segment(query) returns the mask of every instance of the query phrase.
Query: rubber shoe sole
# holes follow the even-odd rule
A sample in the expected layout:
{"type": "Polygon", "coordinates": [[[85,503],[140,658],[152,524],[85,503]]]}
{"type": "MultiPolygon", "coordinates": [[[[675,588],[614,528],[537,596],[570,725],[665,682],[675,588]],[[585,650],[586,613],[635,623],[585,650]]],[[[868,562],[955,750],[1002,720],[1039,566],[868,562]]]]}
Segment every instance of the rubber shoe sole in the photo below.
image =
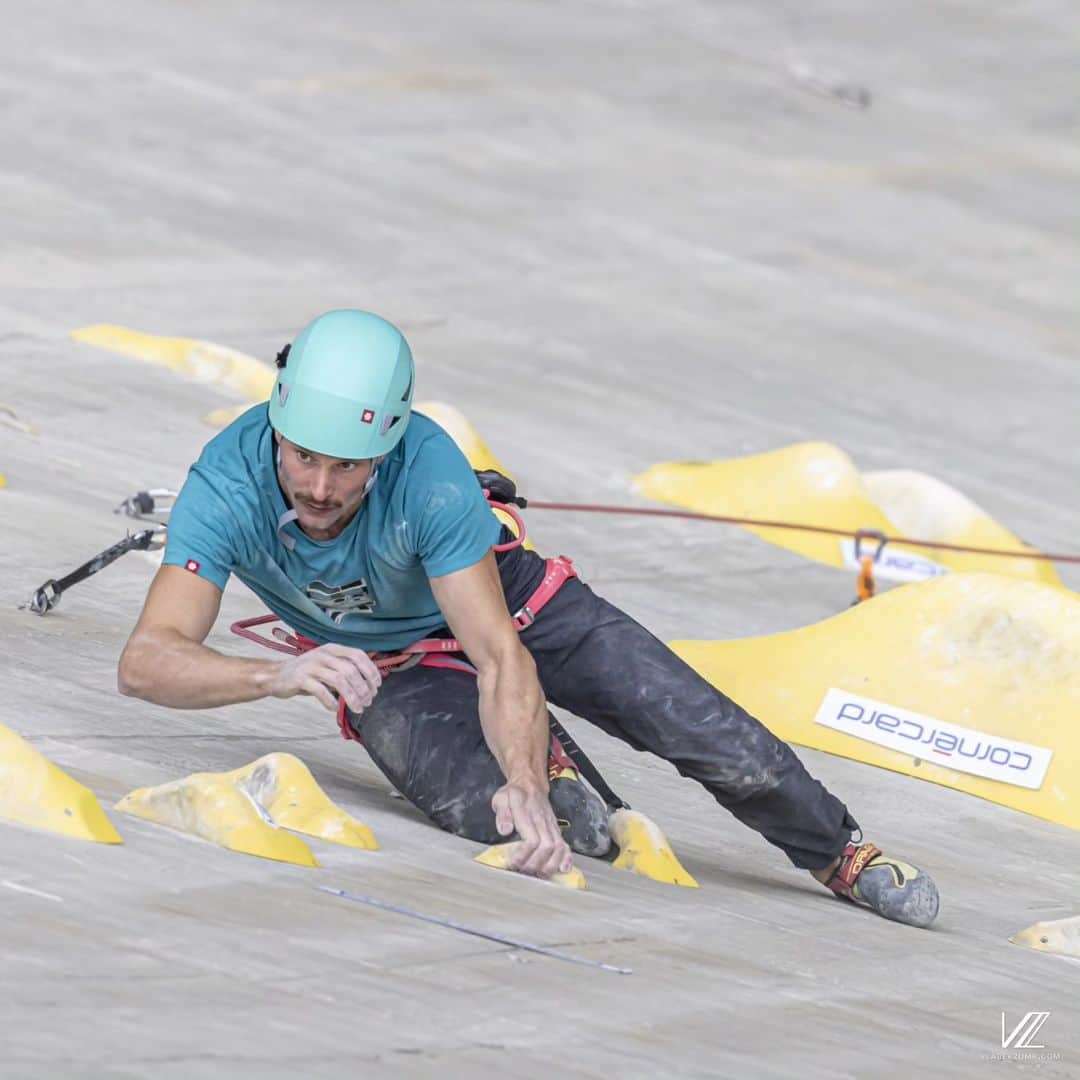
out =
{"type": "Polygon", "coordinates": [[[921,928],[929,926],[938,915],[940,903],[937,887],[928,874],[906,863],[880,854],[868,863],[856,879],[853,891],[855,899],[866,904],[879,914],[888,919],[921,928]]]}
{"type": "Polygon", "coordinates": [[[608,810],[602,801],[590,791],[574,776],[564,775],[551,780],[549,788],[549,799],[566,842],[573,851],[579,854],[596,857],[602,857],[608,854],[612,846],[608,823],[608,810]]]}

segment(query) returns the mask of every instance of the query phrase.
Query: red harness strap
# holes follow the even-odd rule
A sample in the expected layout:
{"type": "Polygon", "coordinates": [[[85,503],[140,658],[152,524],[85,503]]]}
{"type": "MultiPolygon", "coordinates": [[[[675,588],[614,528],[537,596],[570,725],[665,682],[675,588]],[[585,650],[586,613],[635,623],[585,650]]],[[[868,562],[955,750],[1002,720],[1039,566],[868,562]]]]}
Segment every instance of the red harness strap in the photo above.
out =
{"type": "MultiPolygon", "coordinates": [[[[454,638],[432,638],[418,641],[393,654],[369,653],[383,675],[417,665],[452,668],[475,673],[471,665],[438,654],[463,652],[460,643],[454,638]]],[[[565,555],[547,560],[544,578],[522,607],[512,617],[517,630],[521,632],[533,623],[542,609],[568,580],[577,576],[571,559],[565,555]]],[[[279,620],[271,614],[235,622],[230,629],[236,634],[275,650],[297,656],[318,647],[318,643],[300,634],[278,627],[271,631],[277,642],[253,631],[249,628],[279,620]]],[[[359,737],[348,723],[346,702],[341,698],[337,715],[339,728],[344,739],[360,742],[359,737]]]]}

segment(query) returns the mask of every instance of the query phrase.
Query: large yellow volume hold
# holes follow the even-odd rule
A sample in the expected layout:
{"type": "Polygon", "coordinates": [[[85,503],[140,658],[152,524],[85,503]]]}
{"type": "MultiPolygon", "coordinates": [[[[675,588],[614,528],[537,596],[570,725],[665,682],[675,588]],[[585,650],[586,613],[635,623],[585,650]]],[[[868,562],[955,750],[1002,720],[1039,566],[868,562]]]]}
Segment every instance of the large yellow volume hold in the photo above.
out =
{"type": "Polygon", "coordinates": [[[234,851],[312,867],[319,864],[307,844],[284,829],[290,829],[348,846],[374,851],[378,846],[369,828],[332,804],[301,760],[290,754],[272,753],[232,772],[196,774],[154,787],[138,789],[125,796],[115,807],[123,812],[190,833],[234,851]]]}
{"type": "Polygon", "coordinates": [[[1080,596],[1062,588],[990,574],[958,573],[893,590],[814,625],[771,636],[730,641],[675,641],[670,647],[709,681],[759,719],[782,739],[938,783],[1080,830],[1080,596]]]}
{"type": "Polygon", "coordinates": [[[104,813],[94,793],[71,778],[51,762],[25,740],[7,727],[0,725],[0,818],[86,840],[119,845],[123,840],[104,813]]]}
{"type": "MultiPolygon", "coordinates": [[[[861,473],[843,450],[826,442],[805,442],[765,453],[732,459],[659,463],[634,478],[638,491],[651,498],[704,514],[820,526],[846,533],[842,536],[764,526],[745,526],[749,531],[771,543],[833,567],[858,567],[852,538],[857,530],[876,530],[890,536],[1029,554],[1037,553],[955,488],[927,474],[904,469],[861,473]]],[[[913,581],[951,571],[985,571],[1053,584],[1061,584],[1052,564],[1045,560],[984,555],[889,543],[874,571],[882,580],[913,581]]],[[[871,539],[863,550],[874,555],[876,545],[871,539]]]]}

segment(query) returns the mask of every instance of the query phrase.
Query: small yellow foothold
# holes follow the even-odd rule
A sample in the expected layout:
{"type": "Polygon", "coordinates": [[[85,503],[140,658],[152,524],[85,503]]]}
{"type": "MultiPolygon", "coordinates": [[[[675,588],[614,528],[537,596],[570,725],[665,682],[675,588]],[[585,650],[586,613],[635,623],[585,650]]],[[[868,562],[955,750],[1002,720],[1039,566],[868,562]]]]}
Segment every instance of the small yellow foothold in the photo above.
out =
{"type": "MultiPolygon", "coordinates": [[[[511,869],[511,860],[520,840],[491,846],[476,856],[473,861],[493,868],[505,870],[511,869]]],[[[585,876],[577,866],[573,866],[569,872],[556,874],[546,880],[553,884],[566,888],[581,890],[587,890],[587,884],[585,876]]]]}
{"type": "Polygon", "coordinates": [[[1080,958],[1080,915],[1067,918],[1037,923],[1009,937],[1010,942],[1025,946],[1035,950],[1072,957],[1080,958]]]}
{"type": "Polygon", "coordinates": [[[370,828],[335,805],[320,787],[303,761],[289,753],[272,753],[234,774],[253,798],[260,802],[277,824],[294,831],[344,845],[365,850],[378,850],[379,846],[370,828]]]}
{"type": "Polygon", "coordinates": [[[619,848],[619,854],[612,864],[615,868],[634,872],[661,882],[692,888],[699,888],[698,883],[680,863],[663,833],[656,824],[644,815],[632,810],[620,809],[613,812],[609,819],[609,828],[613,843],[619,848]]]}
{"type": "Polygon", "coordinates": [[[196,774],[155,787],[138,789],[117,803],[118,810],[202,837],[228,849],[257,856],[307,866],[319,865],[307,844],[279,826],[348,846],[374,851],[379,846],[368,828],[336,807],[321,790],[304,763],[291,754],[272,753],[232,772],[196,774]]]}
{"type": "Polygon", "coordinates": [[[229,779],[229,774],[191,774],[190,776],[154,787],[138,789],[128,794],[115,805],[119,811],[201,837],[227,849],[264,858],[306,866],[319,865],[309,847],[297,837],[270,824],[260,813],[251,798],[229,779]]]}
{"type": "Polygon", "coordinates": [[[86,840],[103,843],[122,844],[123,840],[103,811],[94,794],[62,771],[25,740],[8,728],[0,724],[0,818],[86,840]]]}
{"type": "Polygon", "coordinates": [[[7,481],[3,473],[0,473],[0,488],[7,488],[7,481]]]}

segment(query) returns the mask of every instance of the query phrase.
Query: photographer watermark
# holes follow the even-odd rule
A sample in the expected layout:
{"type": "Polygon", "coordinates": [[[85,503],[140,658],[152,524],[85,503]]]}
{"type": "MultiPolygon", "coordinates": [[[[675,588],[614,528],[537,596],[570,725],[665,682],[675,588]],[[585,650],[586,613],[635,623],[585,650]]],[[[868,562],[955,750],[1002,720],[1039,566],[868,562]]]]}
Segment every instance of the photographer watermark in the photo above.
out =
{"type": "Polygon", "coordinates": [[[1037,1040],[1041,1038],[1041,1032],[1051,1015],[1050,1011],[1029,1011],[1015,1024],[1010,1025],[1004,1010],[1001,1015],[1000,1051],[984,1055],[984,1060],[995,1061],[1013,1061],[1034,1062],[1057,1061],[1061,1060],[1061,1053],[1046,1048],[1045,1044],[1037,1040]]]}

